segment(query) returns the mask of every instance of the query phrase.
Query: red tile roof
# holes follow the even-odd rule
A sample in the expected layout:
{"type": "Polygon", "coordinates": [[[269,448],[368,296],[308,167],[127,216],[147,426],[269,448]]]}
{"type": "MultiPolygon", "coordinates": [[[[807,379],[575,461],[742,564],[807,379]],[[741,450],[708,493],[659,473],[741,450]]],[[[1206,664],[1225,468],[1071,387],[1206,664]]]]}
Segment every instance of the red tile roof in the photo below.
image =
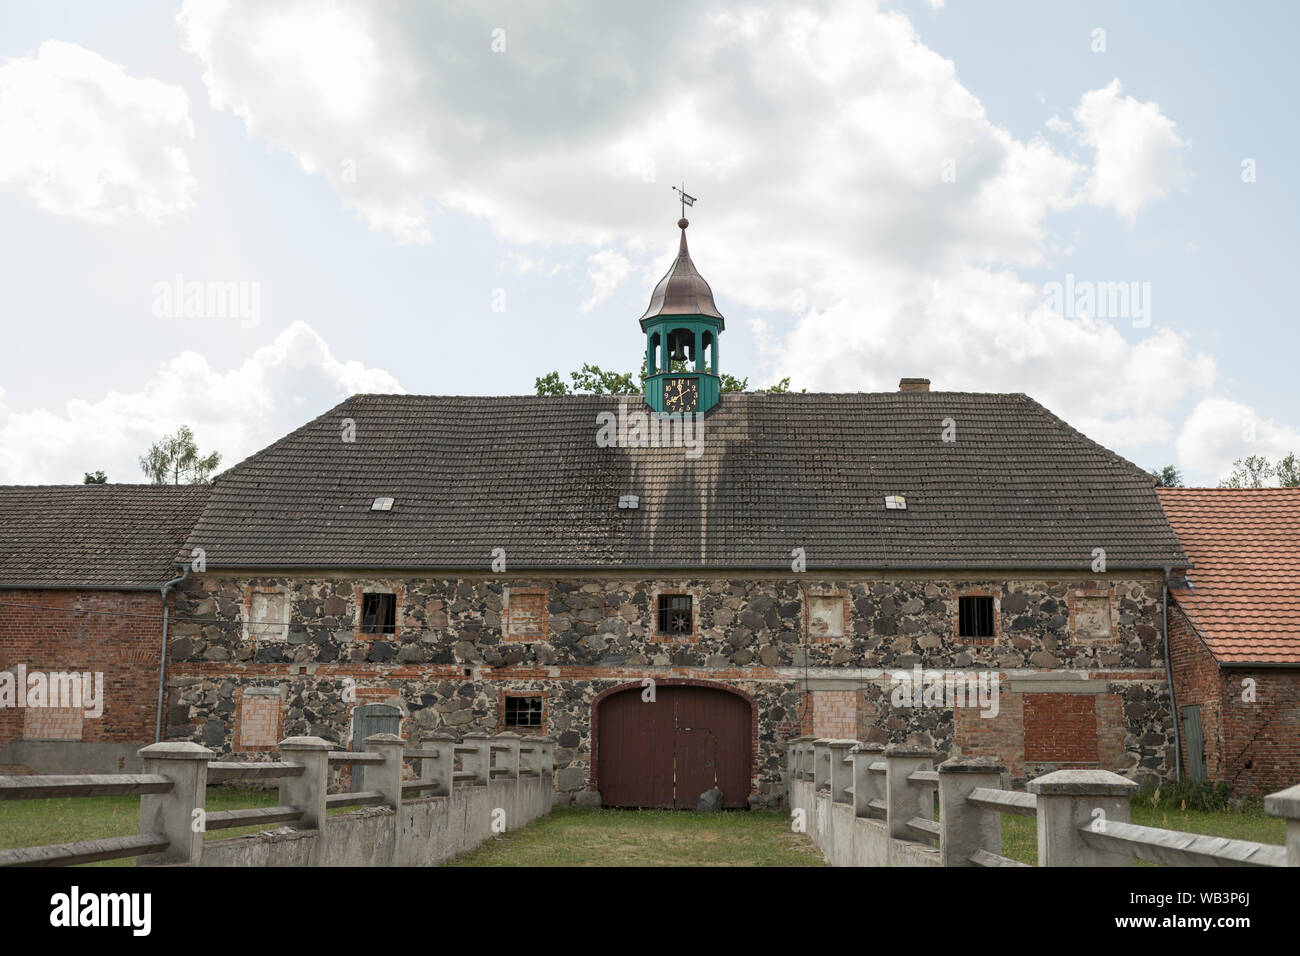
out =
{"type": "Polygon", "coordinates": [[[1300,488],[1231,489],[1163,488],[1157,490],[1165,513],[1193,567],[1188,574],[1192,588],[1171,590],[1172,595],[1220,663],[1277,663],[1300,664],[1300,488]]]}

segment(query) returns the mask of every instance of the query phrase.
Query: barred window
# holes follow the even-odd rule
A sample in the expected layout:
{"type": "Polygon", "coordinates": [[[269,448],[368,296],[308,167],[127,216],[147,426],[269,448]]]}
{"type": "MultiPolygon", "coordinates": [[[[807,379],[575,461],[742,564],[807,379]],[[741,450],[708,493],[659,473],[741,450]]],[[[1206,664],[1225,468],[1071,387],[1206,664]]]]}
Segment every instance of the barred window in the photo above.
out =
{"type": "Polygon", "coordinates": [[[364,593],[362,605],[361,632],[366,633],[396,633],[396,595],[391,593],[364,593]]]}
{"type": "Polygon", "coordinates": [[[658,599],[658,633],[668,635],[690,635],[693,631],[693,599],[691,595],[681,594],[661,594],[658,599]]]}
{"type": "Polygon", "coordinates": [[[994,621],[994,599],[990,596],[964,596],[959,598],[959,637],[984,638],[991,638],[995,636],[994,621]]]}

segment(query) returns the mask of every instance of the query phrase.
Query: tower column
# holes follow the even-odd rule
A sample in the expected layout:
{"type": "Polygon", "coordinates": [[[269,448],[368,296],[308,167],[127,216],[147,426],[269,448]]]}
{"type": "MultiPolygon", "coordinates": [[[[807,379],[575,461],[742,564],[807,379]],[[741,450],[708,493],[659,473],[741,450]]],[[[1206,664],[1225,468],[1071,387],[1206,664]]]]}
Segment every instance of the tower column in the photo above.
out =
{"type": "Polygon", "coordinates": [[[647,334],[646,356],[647,370],[647,376],[655,374],[656,370],[656,349],[654,343],[654,331],[647,334]]]}
{"type": "Polygon", "coordinates": [[[697,327],[694,332],[694,346],[695,370],[698,372],[704,372],[704,366],[703,331],[697,327]]]}

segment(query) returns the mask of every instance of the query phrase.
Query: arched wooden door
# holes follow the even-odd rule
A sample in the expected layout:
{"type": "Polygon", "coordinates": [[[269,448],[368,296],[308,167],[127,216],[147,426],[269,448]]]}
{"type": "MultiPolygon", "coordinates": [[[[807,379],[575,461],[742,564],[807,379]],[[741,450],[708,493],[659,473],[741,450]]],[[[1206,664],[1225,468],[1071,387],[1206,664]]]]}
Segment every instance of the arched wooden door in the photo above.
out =
{"type": "Polygon", "coordinates": [[[597,784],[605,806],[694,809],[701,794],[715,786],[722,791],[724,808],[746,808],[752,778],[752,712],[749,700],[720,688],[663,684],[656,686],[654,702],[644,700],[640,685],[609,695],[597,703],[597,784]]]}

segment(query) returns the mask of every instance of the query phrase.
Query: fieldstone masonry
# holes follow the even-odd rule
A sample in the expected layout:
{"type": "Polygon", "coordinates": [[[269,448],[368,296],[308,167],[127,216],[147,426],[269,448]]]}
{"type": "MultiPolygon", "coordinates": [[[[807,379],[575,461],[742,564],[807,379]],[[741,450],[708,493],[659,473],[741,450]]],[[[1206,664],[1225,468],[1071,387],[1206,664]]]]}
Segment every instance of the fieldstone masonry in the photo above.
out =
{"type": "Polygon", "coordinates": [[[591,776],[591,706],[598,693],[650,677],[715,681],[751,694],[759,713],[753,784],[761,805],[782,799],[785,738],[814,731],[814,714],[836,713],[836,736],[927,747],[943,755],[982,755],[1000,758],[1019,777],[1070,766],[1099,767],[1137,778],[1173,773],[1173,736],[1161,654],[1160,579],[1135,572],[1093,575],[1085,571],[1068,578],[934,576],[644,578],[616,572],[600,579],[475,575],[456,577],[198,574],[179,585],[171,641],[166,736],[229,752],[247,702],[281,701],[283,736],[311,735],[344,744],[350,741],[352,708],[358,703],[392,703],[403,709],[402,733],[410,740],[425,732],[528,730],[502,726],[502,691],[542,694],[546,733],[557,738],[555,783],[562,799],[588,787],[591,776]],[[999,713],[990,719],[966,709],[897,707],[891,701],[892,673],[917,666],[931,670],[993,671],[1000,675],[999,713]],[[978,643],[956,636],[956,600],[969,592],[997,595],[998,637],[978,643]],[[695,618],[689,634],[660,635],[655,612],[658,594],[690,594],[695,618]],[[397,594],[396,633],[363,633],[359,623],[363,593],[397,594]],[[843,636],[826,636],[828,600],[844,598],[843,636]],[[1072,630],[1072,607],[1082,596],[1090,599],[1086,635],[1072,630]],[[1091,742],[1046,740],[1064,726],[1079,739],[1092,721],[1091,742]],[[284,602],[258,600],[257,621],[249,622],[252,594],[283,593],[284,602]],[[510,618],[510,594],[526,595],[527,614],[510,618]],[[245,694],[248,687],[279,687],[280,698],[245,694]],[[856,707],[856,727],[847,726],[841,710],[856,707]],[[808,595],[818,598],[809,636],[808,595]],[[1109,616],[1109,635],[1097,622],[1109,616]]]}

